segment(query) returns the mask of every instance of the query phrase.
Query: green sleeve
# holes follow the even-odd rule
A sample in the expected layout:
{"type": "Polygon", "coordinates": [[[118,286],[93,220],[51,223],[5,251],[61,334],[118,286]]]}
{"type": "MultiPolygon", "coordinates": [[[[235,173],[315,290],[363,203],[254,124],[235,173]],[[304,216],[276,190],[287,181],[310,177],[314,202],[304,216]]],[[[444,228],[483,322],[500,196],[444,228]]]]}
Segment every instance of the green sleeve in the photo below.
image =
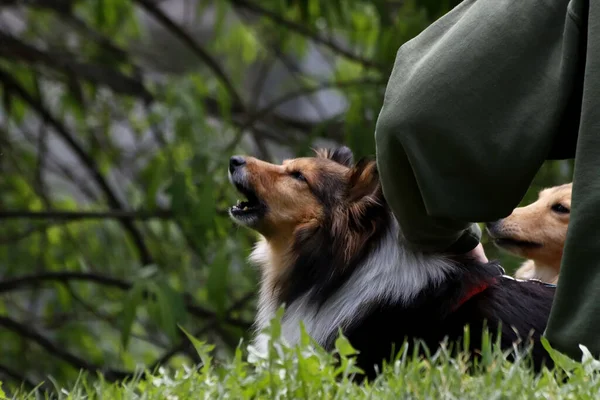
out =
{"type": "Polygon", "coordinates": [[[578,111],[569,109],[569,99],[574,89],[578,65],[574,62],[579,48],[577,38],[569,35],[573,22],[567,10],[568,0],[539,1],[467,0],[399,49],[378,120],[375,133],[379,171],[385,196],[400,225],[405,241],[425,251],[467,252],[479,243],[480,229],[472,222],[492,221],[506,216],[518,205],[542,163],[548,158],[561,135],[576,135],[577,124],[569,122],[569,113],[576,115],[578,111]]]}

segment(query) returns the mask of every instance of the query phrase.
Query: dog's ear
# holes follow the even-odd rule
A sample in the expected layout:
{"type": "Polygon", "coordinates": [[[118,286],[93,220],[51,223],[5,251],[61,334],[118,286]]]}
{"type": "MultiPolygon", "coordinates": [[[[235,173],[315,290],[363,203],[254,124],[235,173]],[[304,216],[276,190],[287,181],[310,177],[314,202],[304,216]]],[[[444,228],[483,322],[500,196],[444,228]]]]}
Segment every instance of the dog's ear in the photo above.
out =
{"type": "Polygon", "coordinates": [[[378,227],[387,214],[378,174],[376,161],[368,159],[361,159],[348,173],[348,184],[345,198],[342,206],[335,211],[336,215],[332,229],[334,240],[334,247],[344,255],[344,258],[347,262],[358,253],[376,232],[378,227]]]}
{"type": "Polygon", "coordinates": [[[364,202],[373,203],[380,203],[380,198],[381,188],[376,161],[364,158],[362,159],[351,169],[348,186],[348,194],[347,201],[351,204],[364,202]]]}
{"type": "Polygon", "coordinates": [[[353,163],[353,154],[350,148],[344,146],[334,149],[322,149],[316,150],[317,157],[322,158],[326,158],[348,167],[351,167],[353,163]]]}

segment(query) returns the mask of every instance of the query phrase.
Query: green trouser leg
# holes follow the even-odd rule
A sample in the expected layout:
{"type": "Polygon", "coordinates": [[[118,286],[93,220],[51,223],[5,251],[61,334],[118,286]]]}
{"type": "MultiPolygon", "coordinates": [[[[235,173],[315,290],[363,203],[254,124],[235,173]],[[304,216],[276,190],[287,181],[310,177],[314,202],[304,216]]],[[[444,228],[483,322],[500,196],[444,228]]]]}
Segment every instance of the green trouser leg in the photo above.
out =
{"type": "Polygon", "coordinates": [[[581,352],[577,345],[584,344],[596,357],[600,356],[600,3],[594,0],[589,2],[589,14],[587,32],[587,44],[580,124],[576,153],[573,186],[571,217],[556,296],[547,329],[546,335],[552,346],[577,359],[581,359],[581,352]]]}
{"type": "Polygon", "coordinates": [[[469,221],[490,221],[507,216],[518,204],[544,160],[572,157],[576,147],[576,159],[571,220],[557,293],[546,334],[555,348],[578,359],[582,356],[578,344],[585,344],[595,355],[600,356],[600,132],[600,6],[598,0],[464,0],[460,5],[399,49],[376,127],[377,161],[384,194],[402,229],[403,241],[423,251],[463,253],[478,245],[479,233],[469,221]]]}

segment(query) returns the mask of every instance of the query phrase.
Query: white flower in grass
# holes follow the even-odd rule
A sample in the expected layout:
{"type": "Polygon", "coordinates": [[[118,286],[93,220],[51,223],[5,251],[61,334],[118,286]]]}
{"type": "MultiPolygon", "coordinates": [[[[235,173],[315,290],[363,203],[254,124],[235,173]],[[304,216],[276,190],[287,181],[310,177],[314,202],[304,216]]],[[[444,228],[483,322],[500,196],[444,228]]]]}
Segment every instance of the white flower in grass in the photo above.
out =
{"type": "Polygon", "coordinates": [[[582,363],[587,373],[591,373],[595,371],[600,371],[600,360],[595,359],[587,347],[583,345],[578,345],[583,354],[582,359],[582,363]]]}

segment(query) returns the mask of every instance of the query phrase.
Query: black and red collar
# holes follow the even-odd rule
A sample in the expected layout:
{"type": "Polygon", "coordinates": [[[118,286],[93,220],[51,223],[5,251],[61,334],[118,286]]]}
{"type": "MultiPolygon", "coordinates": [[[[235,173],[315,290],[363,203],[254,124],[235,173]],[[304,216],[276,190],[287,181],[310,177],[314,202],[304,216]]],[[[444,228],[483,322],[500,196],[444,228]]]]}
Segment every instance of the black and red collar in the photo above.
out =
{"type": "Polygon", "coordinates": [[[462,296],[452,310],[455,311],[459,308],[466,302],[478,294],[482,293],[490,287],[498,282],[498,280],[503,278],[513,280],[519,282],[536,282],[548,287],[556,288],[556,285],[544,282],[536,279],[520,280],[512,277],[508,275],[504,274],[504,270],[500,266],[502,274],[496,277],[483,281],[478,284],[473,286],[468,290],[464,296],[462,296]]]}
{"type": "Polygon", "coordinates": [[[453,311],[455,311],[459,308],[466,302],[478,294],[483,292],[491,286],[497,282],[497,278],[492,278],[492,279],[480,282],[479,284],[471,287],[464,296],[461,297],[457,303],[453,308],[453,311]]]}

